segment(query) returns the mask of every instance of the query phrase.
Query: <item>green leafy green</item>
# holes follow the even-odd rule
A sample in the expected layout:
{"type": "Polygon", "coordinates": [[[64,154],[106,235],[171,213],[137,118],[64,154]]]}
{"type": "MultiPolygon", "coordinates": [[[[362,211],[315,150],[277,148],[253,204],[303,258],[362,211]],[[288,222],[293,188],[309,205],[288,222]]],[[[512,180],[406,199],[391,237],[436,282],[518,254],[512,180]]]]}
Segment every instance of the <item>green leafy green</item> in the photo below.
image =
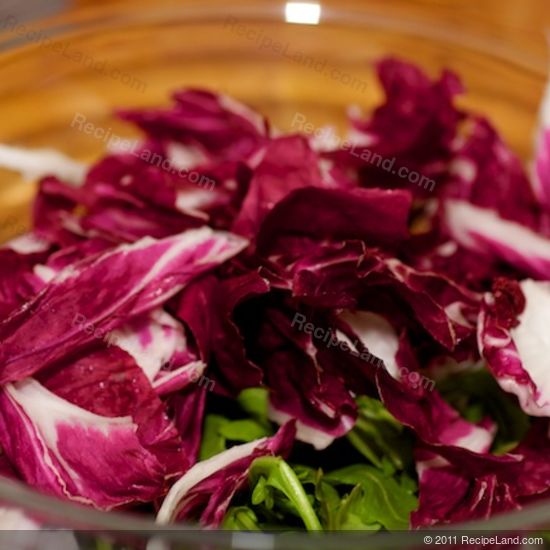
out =
{"type": "MultiPolygon", "coordinates": [[[[296,529],[303,525],[309,530],[358,530],[375,532],[381,529],[398,530],[408,529],[410,513],[417,507],[416,491],[417,487],[413,479],[403,472],[399,474],[366,465],[354,465],[324,474],[322,470],[303,465],[289,466],[282,458],[262,457],[254,462],[249,476],[250,488],[245,519],[227,516],[223,526],[233,529],[241,528],[245,521],[263,530],[284,529],[296,529]]],[[[234,507],[230,512],[234,516],[241,507],[234,507]]]]}
{"type": "Polygon", "coordinates": [[[335,485],[352,485],[356,494],[347,505],[346,513],[350,516],[352,522],[358,521],[365,525],[374,527],[378,524],[389,530],[407,529],[409,525],[409,519],[410,513],[417,508],[417,500],[414,494],[414,485],[411,479],[404,475],[400,479],[393,477],[378,469],[367,465],[353,465],[324,475],[326,481],[335,485]]]}
{"type": "Polygon", "coordinates": [[[237,398],[237,402],[242,410],[252,418],[230,419],[218,414],[211,414],[207,415],[204,422],[199,459],[204,460],[227,449],[229,442],[244,443],[272,435],[273,431],[271,424],[267,417],[268,397],[267,390],[260,388],[250,388],[242,391],[237,398]]]}
{"type": "Polygon", "coordinates": [[[237,398],[237,401],[240,406],[248,415],[265,425],[269,425],[268,414],[267,416],[268,408],[269,398],[267,389],[258,387],[254,388],[243,389],[237,398]]]}
{"type": "Polygon", "coordinates": [[[251,508],[244,506],[237,506],[229,509],[226,514],[222,526],[223,529],[237,530],[254,531],[261,530],[255,513],[251,508]]]}
{"type": "Polygon", "coordinates": [[[443,397],[467,419],[472,422],[478,422],[488,416],[497,423],[497,431],[492,450],[494,454],[503,454],[515,447],[528,431],[530,424],[529,417],[523,412],[514,399],[503,391],[489,371],[484,368],[464,371],[447,376],[438,382],[437,386],[443,397]]]}
{"type": "Polygon", "coordinates": [[[311,500],[306,493],[302,484],[293,470],[281,457],[258,457],[252,464],[249,474],[250,483],[253,488],[251,502],[255,505],[264,504],[268,510],[273,509],[277,501],[279,506],[283,505],[287,511],[294,512],[301,518],[308,531],[317,531],[322,530],[321,524],[312,506],[311,500]],[[282,497],[284,496],[288,501],[287,503],[282,497]]]}
{"type": "Polygon", "coordinates": [[[376,531],[382,526],[378,523],[366,523],[354,513],[353,508],[354,503],[361,495],[361,488],[359,484],[354,487],[349,493],[346,493],[342,496],[335,486],[325,479],[322,470],[316,470],[316,476],[314,481],[315,487],[315,497],[317,502],[318,514],[321,519],[324,528],[329,531],[361,529],[359,530],[376,531]]]}
{"type": "MultiPolygon", "coordinates": [[[[396,475],[394,471],[385,472],[372,466],[356,465],[324,474],[322,470],[301,465],[293,466],[294,473],[307,495],[307,499],[318,518],[323,529],[328,531],[349,530],[377,531],[381,529],[395,530],[408,528],[410,512],[417,508],[417,500],[415,496],[416,482],[404,473],[396,475]]],[[[273,485],[269,483],[267,478],[260,479],[253,490],[252,507],[262,503],[267,509],[283,512],[277,517],[284,518],[285,514],[300,515],[297,507],[281,491],[271,491],[273,485]]]]}
{"type": "Polygon", "coordinates": [[[356,399],[359,415],[355,426],[347,435],[348,441],[364,456],[374,465],[383,469],[388,467],[388,463],[392,465],[394,469],[402,470],[412,463],[412,446],[411,439],[401,424],[390,414],[379,400],[365,396],[361,396],[356,399]]]}
{"type": "Polygon", "coordinates": [[[362,486],[358,484],[353,487],[351,492],[343,497],[335,510],[334,529],[341,530],[346,530],[379,531],[382,525],[378,522],[371,522],[370,518],[366,517],[365,514],[358,514],[357,509],[361,510],[362,486]]]}
{"type": "Polygon", "coordinates": [[[258,421],[253,419],[247,419],[231,420],[219,415],[212,414],[206,416],[204,424],[203,433],[199,455],[199,460],[204,460],[221,452],[227,449],[227,444],[229,441],[238,442],[246,442],[253,441],[272,434],[271,427],[267,427],[258,421]]]}
{"type": "MultiPolygon", "coordinates": [[[[348,436],[340,441],[343,451],[354,453],[349,442],[371,463],[350,466],[325,473],[323,469],[305,465],[291,465],[280,457],[261,457],[254,460],[249,471],[249,490],[236,495],[222,523],[225,529],[248,530],[298,530],[319,531],[358,530],[374,532],[383,529],[408,529],[410,512],[417,507],[416,482],[406,473],[413,463],[410,434],[385,408],[379,400],[368,397],[358,397],[357,401],[359,412],[357,425],[348,436]]],[[[206,417],[200,456],[204,459],[225,450],[231,442],[242,442],[254,440],[272,433],[272,427],[267,415],[268,394],[263,388],[250,388],[240,394],[237,401],[241,413],[228,409],[223,410],[233,419],[217,414],[211,414],[206,417]],[[244,412],[248,418],[234,418],[244,412]]],[[[302,452],[302,458],[309,456],[302,452]]]]}
{"type": "Polygon", "coordinates": [[[330,484],[325,481],[322,476],[322,473],[319,469],[319,474],[315,486],[315,497],[318,503],[318,513],[323,525],[326,530],[336,530],[340,528],[339,520],[340,522],[339,511],[342,499],[340,495],[336,489],[330,484]]]}
{"type": "Polygon", "coordinates": [[[204,460],[221,452],[226,449],[226,440],[220,433],[220,427],[228,421],[222,416],[212,414],[206,416],[203,427],[203,432],[199,454],[199,460],[204,460]]]}
{"type": "Polygon", "coordinates": [[[255,440],[271,434],[271,431],[257,421],[252,419],[243,419],[241,420],[228,421],[219,426],[219,432],[226,440],[247,442],[255,440]]]}

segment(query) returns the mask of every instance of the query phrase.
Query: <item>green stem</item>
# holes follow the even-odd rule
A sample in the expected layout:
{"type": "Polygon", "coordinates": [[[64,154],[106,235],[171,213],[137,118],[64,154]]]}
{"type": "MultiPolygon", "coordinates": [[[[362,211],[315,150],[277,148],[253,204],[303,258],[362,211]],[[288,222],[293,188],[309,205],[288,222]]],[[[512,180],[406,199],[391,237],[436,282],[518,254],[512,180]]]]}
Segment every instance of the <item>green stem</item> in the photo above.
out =
{"type": "Polygon", "coordinates": [[[240,530],[253,531],[259,531],[260,529],[257,524],[250,516],[251,511],[236,508],[233,513],[235,523],[239,526],[240,530]]]}
{"type": "Polygon", "coordinates": [[[347,437],[351,444],[362,454],[376,466],[380,467],[381,462],[376,454],[363,438],[357,431],[353,430],[354,431],[348,432],[347,437]]]}
{"type": "Polygon", "coordinates": [[[318,531],[322,530],[321,524],[309,501],[301,483],[292,469],[285,461],[278,457],[260,457],[253,462],[250,471],[250,476],[253,482],[261,475],[267,477],[269,484],[283,492],[295,506],[308,531],[318,531]]]}

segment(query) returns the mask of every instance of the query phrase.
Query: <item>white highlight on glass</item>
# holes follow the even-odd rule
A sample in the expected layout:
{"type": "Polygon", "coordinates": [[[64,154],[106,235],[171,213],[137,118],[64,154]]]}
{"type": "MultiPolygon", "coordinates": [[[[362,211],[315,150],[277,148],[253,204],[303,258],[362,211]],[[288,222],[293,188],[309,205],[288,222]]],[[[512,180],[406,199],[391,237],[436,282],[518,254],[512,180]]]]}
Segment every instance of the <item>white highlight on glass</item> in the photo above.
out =
{"type": "Polygon", "coordinates": [[[319,23],[321,14],[321,5],[317,3],[295,2],[287,2],[285,8],[285,19],[287,23],[308,24],[315,25],[319,23]]]}

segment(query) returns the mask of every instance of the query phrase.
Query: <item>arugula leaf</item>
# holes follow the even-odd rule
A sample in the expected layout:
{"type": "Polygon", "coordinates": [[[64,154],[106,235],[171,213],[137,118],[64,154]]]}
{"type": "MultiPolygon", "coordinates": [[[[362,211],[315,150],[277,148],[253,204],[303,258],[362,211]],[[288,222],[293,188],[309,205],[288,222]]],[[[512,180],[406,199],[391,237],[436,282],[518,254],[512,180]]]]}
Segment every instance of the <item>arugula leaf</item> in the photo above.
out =
{"type": "Polygon", "coordinates": [[[296,512],[302,520],[308,531],[317,531],[322,530],[321,524],[312,506],[312,502],[294,471],[281,457],[258,457],[252,464],[249,473],[250,484],[253,488],[251,501],[255,505],[264,504],[268,510],[273,509],[276,503],[289,511],[296,512]],[[291,505],[291,509],[281,496],[286,497],[291,505]]]}
{"type": "Polygon", "coordinates": [[[237,506],[229,508],[224,518],[222,526],[223,529],[246,531],[257,531],[261,530],[259,525],[257,516],[251,508],[244,506],[237,506]]]}
{"type": "Polygon", "coordinates": [[[202,440],[199,455],[199,460],[204,460],[226,450],[228,441],[243,442],[247,442],[256,440],[265,436],[272,435],[271,427],[266,427],[257,420],[249,419],[230,420],[220,415],[211,414],[206,416],[204,423],[202,440]]]}
{"type": "MultiPolygon", "coordinates": [[[[308,531],[329,530],[359,530],[375,532],[381,529],[407,529],[410,512],[416,508],[416,483],[403,472],[396,473],[412,463],[412,453],[407,431],[384,407],[379,400],[360,396],[357,400],[360,414],[358,425],[354,431],[356,446],[375,466],[357,465],[348,467],[325,474],[322,469],[303,465],[290,465],[279,457],[259,457],[253,463],[249,472],[250,489],[247,496],[242,494],[228,511],[224,520],[224,527],[228,529],[293,530],[305,527],[308,531]]],[[[239,404],[251,418],[233,420],[217,415],[208,415],[206,419],[204,441],[200,457],[225,449],[228,441],[257,439],[272,431],[267,416],[267,392],[260,388],[252,388],[240,393],[239,404]]]]}
{"type": "Polygon", "coordinates": [[[269,399],[268,390],[260,387],[248,388],[241,391],[237,398],[237,401],[241,408],[250,416],[262,424],[269,426],[270,424],[268,417],[268,409],[269,399]]]}
{"type": "Polygon", "coordinates": [[[350,515],[352,522],[357,518],[365,525],[372,526],[379,524],[389,530],[408,529],[410,513],[417,508],[417,500],[413,493],[413,487],[410,478],[406,477],[399,481],[376,468],[364,465],[353,465],[324,475],[325,480],[335,485],[348,485],[359,486],[360,489],[353,489],[361,496],[354,496],[348,505],[346,512],[350,515]]]}
{"type": "Polygon", "coordinates": [[[299,464],[297,465],[293,465],[292,467],[296,475],[302,484],[310,484],[314,486],[318,483],[319,477],[323,475],[322,470],[309,466],[299,464]]]}
{"type": "Polygon", "coordinates": [[[308,466],[296,465],[293,469],[301,483],[306,486],[311,485],[313,490],[317,512],[323,526],[326,530],[338,530],[338,524],[337,513],[342,500],[337,490],[323,479],[323,473],[322,469],[316,469],[308,466]]]}
{"type": "Polygon", "coordinates": [[[272,434],[271,429],[267,429],[257,421],[252,419],[243,419],[241,420],[227,421],[219,426],[219,432],[226,440],[244,442],[252,441],[272,434]]]}
{"type": "Polygon", "coordinates": [[[204,460],[221,452],[226,449],[226,442],[224,437],[220,433],[220,427],[228,421],[224,417],[217,415],[211,414],[206,416],[203,427],[203,432],[199,454],[199,460],[204,460]]]}
{"type": "Polygon", "coordinates": [[[356,485],[350,492],[341,496],[334,484],[326,479],[322,470],[299,465],[293,468],[296,474],[304,486],[314,485],[315,508],[325,530],[333,531],[344,530],[352,530],[377,531],[382,527],[380,523],[365,522],[354,510],[354,503],[362,497],[360,484],[356,485]]]}
{"type": "Polygon", "coordinates": [[[515,447],[524,437],[530,427],[530,419],[521,409],[514,398],[504,392],[489,371],[485,368],[464,371],[450,375],[442,380],[438,381],[437,386],[443,397],[466,419],[472,422],[478,422],[488,415],[497,425],[497,431],[491,452],[495,454],[503,454],[515,447]]]}
{"type": "Polygon", "coordinates": [[[383,526],[377,522],[371,523],[370,520],[365,521],[364,517],[356,512],[357,509],[361,510],[362,488],[360,483],[353,487],[352,491],[343,498],[336,509],[335,528],[339,530],[359,530],[378,531],[383,526]]]}
{"type": "Polygon", "coordinates": [[[218,414],[210,414],[206,416],[203,428],[203,435],[199,455],[199,460],[204,460],[227,449],[229,442],[249,442],[273,434],[272,426],[267,416],[268,404],[268,391],[263,388],[249,388],[242,391],[237,398],[237,402],[242,410],[252,417],[232,420],[218,414]]]}
{"type": "Polygon", "coordinates": [[[321,474],[315,486],[315,497],[318,502],[319,514],[324,528],[331,531],[339,529],[339,518],[338,513],[342,500],[337,490],[323,479],[321,474]]]}
{"type": "MultiPolygon", "coordinates": [[[[415,481],[404,473],[396,475],[394,471],[388,472],[366,465],[355,465],[324,474],[322,470],[303,465],[289,466],[282,458],[263,457],[256,460],[249,475],[251,489],[247,507],[254,512],[258,529],[297,529],[295,518],[299,518],[308,530],[358,530],[375,532],[384,529],[395,530],[408,528],[410,514],[417,506],[415,481]]],[[[226,519],[231,528],[238,528],[236,519],[226,519]]]]}
{"type": "Polygon", "coordinates": [[[361,396],[356,399],[359,415],[355,426],[347,435],[348,441],[366,458],[378,468],[387,469],[389,464],[395,469],[402,470],[412,463],[412,440],[402,425],[390,414],[379,400],[365,396],[361,396]]]}

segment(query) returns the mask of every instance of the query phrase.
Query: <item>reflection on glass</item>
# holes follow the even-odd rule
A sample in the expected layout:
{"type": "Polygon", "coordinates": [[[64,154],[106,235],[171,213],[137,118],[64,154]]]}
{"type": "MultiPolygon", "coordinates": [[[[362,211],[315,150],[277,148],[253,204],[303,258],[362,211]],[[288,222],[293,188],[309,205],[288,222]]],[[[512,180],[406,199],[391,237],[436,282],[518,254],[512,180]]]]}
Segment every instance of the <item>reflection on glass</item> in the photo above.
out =
{"type": "Polygon", "coordinates": [[[294,2],[287,2],[285,8],[285,19],[287,23],[307,24],[311,24],[315,25],[319,23],[321,14],[321,5],[318,3],[294,2]]]}

